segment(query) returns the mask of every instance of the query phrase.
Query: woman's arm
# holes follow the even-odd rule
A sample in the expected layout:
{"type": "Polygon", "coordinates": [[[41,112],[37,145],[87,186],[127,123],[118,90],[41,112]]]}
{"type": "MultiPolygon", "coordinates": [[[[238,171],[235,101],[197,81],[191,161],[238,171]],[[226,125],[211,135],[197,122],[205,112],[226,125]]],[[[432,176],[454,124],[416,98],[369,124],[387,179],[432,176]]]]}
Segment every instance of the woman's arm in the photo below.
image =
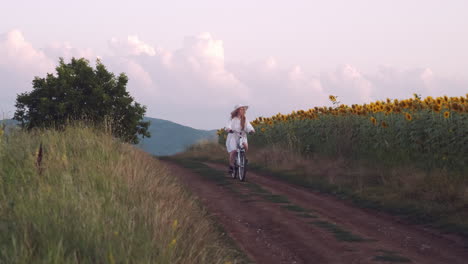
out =
{"type": "Polygon", "coordinates": [[[232,119],[230,119],[227,123],[224,129],[229,132],[230,131],[232,130],[232,119]]]}
{"type": "Polygon", "coordinates": [[[246,120],[246,131],[249,133],[254,133],[255,131],[255,129],[254,128],[248,120],[246,120]]]}

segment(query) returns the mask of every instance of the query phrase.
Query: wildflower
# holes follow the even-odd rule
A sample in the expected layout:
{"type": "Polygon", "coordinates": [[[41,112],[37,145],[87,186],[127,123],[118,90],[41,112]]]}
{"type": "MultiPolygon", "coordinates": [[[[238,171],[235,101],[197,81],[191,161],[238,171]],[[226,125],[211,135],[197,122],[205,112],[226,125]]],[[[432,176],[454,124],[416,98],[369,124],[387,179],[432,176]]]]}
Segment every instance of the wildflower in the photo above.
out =
{"type": "Polygon", "coordinates": [[[445,111],[444,114],[444,118],[446,118],[446,119],[450,117],[450,112],[449,111],[445,111]]]}
{"type": "Polygon", "coordinates": [[[108,256],[109,262],[109,263],[114,264],[115,262],[115,260],[111,251],[108,256]]]}
{"type": "Polygon", "coordinates": [[[174,247],[177,241],[178,240],[174,239],[169,243],[169,247],[174,247]]]}
{"type": "Polygon", "coordinates": [[[407,113],[405,113],[405,117],[407,121],[411,121],[412,119],[412,118],[411,114],[407,113]]]}
{"type": "Polygon", "coordinates": [[[64,165],[68,165],[68,159],[66,154],[64,153],[61,158],[61,159],[64,164],[64,165]]]}

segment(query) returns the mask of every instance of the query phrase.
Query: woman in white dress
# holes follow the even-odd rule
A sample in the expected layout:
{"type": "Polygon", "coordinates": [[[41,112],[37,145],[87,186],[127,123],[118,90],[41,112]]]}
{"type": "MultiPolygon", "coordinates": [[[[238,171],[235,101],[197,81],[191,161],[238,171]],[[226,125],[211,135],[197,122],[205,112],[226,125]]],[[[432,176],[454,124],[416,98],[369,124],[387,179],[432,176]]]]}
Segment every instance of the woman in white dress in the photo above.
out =
{"type": "Polygon", "coordinates": [[[236,153],[237,145],[239,142],[239,134],[242,132],[247,132],[242,134],[244,138],[244,147],[246,151],[248,150],[247,133],[253,133],[256,131],[251,124],[247,119],[245,115],[248,106],[244,105],[236,105],[231,113],[231,117],[227,124],[225,128],[226,131],[229,132],[226,141],[226,145],[227,151],[229,155],[230,160],[229,173],[232,173],[234,166],[234,162],[236,153]]]}

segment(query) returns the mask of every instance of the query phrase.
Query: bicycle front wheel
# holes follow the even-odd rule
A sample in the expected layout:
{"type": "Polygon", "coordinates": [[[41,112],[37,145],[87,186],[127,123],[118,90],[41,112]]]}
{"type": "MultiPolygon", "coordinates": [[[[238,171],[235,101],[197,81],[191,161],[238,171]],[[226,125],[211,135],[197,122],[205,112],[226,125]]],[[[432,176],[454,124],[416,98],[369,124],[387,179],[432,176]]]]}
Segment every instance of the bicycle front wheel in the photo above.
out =
{"type": "Polygon", "coordinates": [[[241,151],[239,159],[238,176],[240,181],[245,181],[247,169],[247,165],[245,161],[245,153],[241,151]]]}

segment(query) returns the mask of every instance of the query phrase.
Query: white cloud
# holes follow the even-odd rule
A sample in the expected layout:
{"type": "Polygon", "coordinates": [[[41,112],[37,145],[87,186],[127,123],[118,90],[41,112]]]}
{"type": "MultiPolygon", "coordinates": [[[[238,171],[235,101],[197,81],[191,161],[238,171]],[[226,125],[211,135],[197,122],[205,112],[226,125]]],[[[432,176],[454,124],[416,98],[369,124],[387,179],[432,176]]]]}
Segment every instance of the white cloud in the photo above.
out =
{"type": "Polygon", "coordinates": [[[57,63],[60,57],[64,58],[67,61],[74,57],[79,58],[83,57],[93,62],[97,57],[91,48],[82,49],[74,47],[69,43],[67,42],[60,43],[62,42],[53,42],[46,46],[44,50],[45,54],[56,63],[57,63]]]}
{"type": "Polygon", "coordinates": [[[355,67],[351,65],[346,64],[338,67],[335,72],[322,73],[320,77],[321,82],[323,86],[329,94],[337,95],[342,103],[349,103],[347,104],[356,103],[367,102],[372,100],[371,94],[374,87],[371,81],[370,81],[355,67]]]}
{"type": "MultiPolygon", "coordinates": [[[[282,112],[309,108],[319,105],[330,105],[328,94],[337,95],[344,104],[361,103],[383,98],[406,98],[415,93],[426,95],[460,95],[466,93],[467,79],[440,76],[430,68],[408,69],[381,65],[375,72],[365,73],[354,65],[344,64],[331,71],[316,73],[309,72],[299,65],[290,66],[284,65],[273,56],[260,61],[226,62],[223,42],[215,38],[208,32],[184,38],[180,48],[175,50],[167,50],[145,42],[135,35],[122,40],[113,37],[108,43],[110,52],[102,57],[102,61],[113,73],[125,72],[129,77],[128,89],[137,101],[147,105],[149,116],[159,117],[201,128],[215,128],[223,125],[233,105],[237,103],[246,103],[250,105],[249,114],[252,117],[260,115],[266,116],[282,112]]],[[[2,81],[0,103],[0,111],[12,111],[16,93],[30,89],[32,80],[35,75],[44,76],[46,72],[53,72],[58,58],[84,57],[93,62],[97,56],[92,49],[78,48],[69,43],[50,43],[42,51],[27,41],[19,30],[13,30],[0,36],[0,77],[2,81]]]]}
{"type": "Polygon", "coordinates": [[[4,114],[10,118],[13,116],[13,107],[17,94],[28,90],[31,86],[31,82],[34,76],[38,75],[42,75],[54,68],[53,62],[41,51],[33,47],[32,44],[26,41],[21,31],[15,29],[0,35],[0,89],[1,93],[0,100],[0,112],[2,119],[4,114]]]}
{"type": "Polygon", "coordinates": [[[156,55],[156,50],[152,46],[147,44],[140,40],[138,36],[134,35],[129,35],[126,40],[120,40],[116,38],[112,38],[109,42],[109,45],[114,55],[118,56],[145,55],[152,56],[156,55]]]}
{"type": "Polygon", "coordinates": [[[44,73],[52,68],[53,68],[53,62],[41,51],[34,48],[31,43],[26,41],[21,31],[15,29],[4,34],[0,35],[0,67],[5,68],[14,69],[19,74],[39,74],[44,73]]]}

